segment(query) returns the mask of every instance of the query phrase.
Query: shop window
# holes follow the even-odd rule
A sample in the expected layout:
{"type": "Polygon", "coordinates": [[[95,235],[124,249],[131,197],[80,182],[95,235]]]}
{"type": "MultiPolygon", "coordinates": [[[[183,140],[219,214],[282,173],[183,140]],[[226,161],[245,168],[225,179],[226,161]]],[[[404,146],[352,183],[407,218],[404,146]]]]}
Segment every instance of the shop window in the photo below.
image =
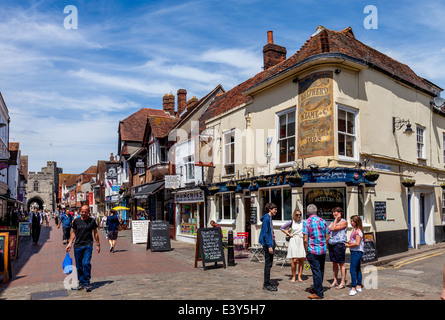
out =
{"type": "Polygon", "coordinates": [[[273,220],[282,221],[286,221],[291,219],[292,215],[292,192],[290,188],[267,188],[261,190],[261,195],[260,204],[264,214],[268,213],[264,211],[265,206],[268,202],[277,205],[277,213],[273,220]]]}
{"type": "Polygon", "coordinates": [[[303,195],[304,215],[306,220],[308,218],[307,214],[306,209],[309,204],[313,204],[317,206],[318,211],[317,215],[327,221],[333,221],[332,209],[336,207],[342,208],[344,213],[343,217],[346,218],[347,216],[346,209],[346,205],[345,188],[303,188],[303,195]]]}
{"type": "Polygon", "coordinates": [[[291,162],[295,160],[295,109],[290,110],[285,113],[278,114],[278,142],[279,164],[291,162]]]}
{"type": "Polygon", "coordinates": [[[235,132],[236,131],[232,130],[231,131],[224,133],[223,144],[224,142],[223,156],[224,174],[227,175],[233,175],[235,172],[235,132]]]}
{"type": "Polygon", "coordinates": [[[232,220],[236,218],[236,210],[235,193],[231,192],[227,192],[225,193],[219,193],[215,195],[216,213],[216,218],[219,220],[232,220]]]}
{"type": "Polygon", "coordinates": [[[357,148],[356,143],[357,139],[356,132],[356,112],[348,109],[346,107],[338,106],[338,153],[339,157],[349,158],[356,159],[357,148]]]}
{"type": "Polygon", "coordinates": [[[185,204],[181,204],[180,206],[181,214],[181,223],[180,227],[181,231],[181,234],[185,235],[189,235],[196,236],[198,227],[198,207],[197,203],[189,203],[185,204]]]}
{"type": "Polygon", "coordinates": [[[424,136],[425,132],[425,128],[418,126],[416,127],[417,145],[417,157],[423,159],[425,159],[425,147],[424,140],[425,142],[424,136]]]}

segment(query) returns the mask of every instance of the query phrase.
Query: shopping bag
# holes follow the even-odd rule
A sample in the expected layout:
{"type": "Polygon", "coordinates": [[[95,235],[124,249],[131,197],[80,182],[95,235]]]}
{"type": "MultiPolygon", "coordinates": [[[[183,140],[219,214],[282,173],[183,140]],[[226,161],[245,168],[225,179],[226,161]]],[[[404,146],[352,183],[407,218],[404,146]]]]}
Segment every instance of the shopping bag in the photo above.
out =
{"type": "Polygon", "coordinates": [[[65,257],[63,261],[63,270],[66,275],[71,274],[72,270],[73,270],[72,259],[69,254],[68,252],[67,252],[65,257]]]}

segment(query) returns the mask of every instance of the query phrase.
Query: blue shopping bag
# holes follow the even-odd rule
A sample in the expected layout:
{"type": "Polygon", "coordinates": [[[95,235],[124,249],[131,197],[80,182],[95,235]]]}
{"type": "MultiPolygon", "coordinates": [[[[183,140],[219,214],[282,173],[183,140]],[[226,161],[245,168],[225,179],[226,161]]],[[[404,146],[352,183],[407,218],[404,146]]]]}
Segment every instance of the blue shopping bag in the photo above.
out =
{"type": "Polygon", "coordinates": [[[73,270],[72,259],[69,254],[68,252],[67,252],[65,257],[63,261],[63,269],[65,274],[71,274],[72,270],[73,270]]]}

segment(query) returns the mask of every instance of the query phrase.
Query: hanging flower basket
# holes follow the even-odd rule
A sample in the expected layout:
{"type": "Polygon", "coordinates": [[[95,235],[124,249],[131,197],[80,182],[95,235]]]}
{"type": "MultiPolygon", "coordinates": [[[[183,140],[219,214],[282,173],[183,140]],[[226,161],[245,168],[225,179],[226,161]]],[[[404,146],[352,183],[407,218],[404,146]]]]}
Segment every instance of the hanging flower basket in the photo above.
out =
{"type": "Polygon", "coordinates": [[[416,181],[415,179],[407,178],[406,178],[401,181],[402,185],[408,188],[410,188],[414,186],[416,181]]]}
{"type": "Polygon", "coordinates": [[[369,170],[364,173],[364,177],[370,182],[372,182],[376,181],[379,177],[379,173],[372,169],[373,170],[369,170]]]}
{"type": "Polygon", "coordinates": [[[228,182],[226,185],[227,190],[230,191],[235,191],[237,188],[237,184],[234,182],[228,182]]]}
{"type": "Polygon", "coordinates": [[[445,183],[441,183],[440,186],[442,189],[445,189],[445,183]]]}
{"type": "Polygon", "coordinates": [[[218,186],[211,186],[206,189],[212,194],[217,193],[220,189],[220,187],[218,186]]]}
{"type": "Polygon", "coordinates": [[[269,180],[265,178],[258,178],[260,179],[256,179],[255,182],[259,187],[263,187],[267,185],[269,182],[269,180]]]}
{"type": "Polygon", "coordinates": [[[242,180],[237,183],[239,184],[241,188],[246,189],[250,186],[251,182],[250,180],[242,180]]]}
{"type": "Polygon", "coordinates": [[[298,174],[290,174],[292,175],[287,175],[286,177],[286,181],[289,182],[293,184],[297,184],[301,183],[302,179],[302,177],[298,174]]]}

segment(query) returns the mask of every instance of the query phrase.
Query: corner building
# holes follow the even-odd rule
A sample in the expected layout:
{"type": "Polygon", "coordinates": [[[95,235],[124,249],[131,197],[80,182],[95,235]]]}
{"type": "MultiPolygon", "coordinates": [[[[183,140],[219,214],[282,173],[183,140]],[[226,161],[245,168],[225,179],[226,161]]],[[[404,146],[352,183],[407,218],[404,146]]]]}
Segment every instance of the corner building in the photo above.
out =
{"type": "Polygon", "coordinates": [[[220,187],[217,192],[207,192],[207,221],[215,220],[223,229],[249,233],[249,244],[257,243],[265,204],[270,201],[278,205],[278,212],[273,222],[277,241],[284,241],[284,235],[278,228],[290,219],[294,209],[299,208],[307,219],[305,207],[313,202],[320,209],[319,215],[329,222],[333,220],[331,209],[338,206],[344,209],[346,219],[357,214],[363,219],[365,232],[373,235],[379,257],[405,251],[409,248],[444,241],[445,237],[444,193],[441,185],[445,180],[445,112],[436,104],[442,88],[416,74],[407,66],[357,40],[351,28],[335,31],[319,26],[315,32],[295,54],[287,58],[285,48],[274,44],[272,31],[268,31],[268,42],[263,49],[265,70],[228,91],[218,95],[200,119],[200,134],[213,136],[213,169],[206,172],[210,185],[220,187]],[[366,177],[365,172],[373,168],[379,175],[377,180],[366,177]],[[298,182],[291,182],[289,177],[298,172],[302,179],[298,182]],[[415,180],[414,186],[406,187],[402,184],[407,178],[415,180]],[[236,182],[236,188],[227,188],[228,181],[236,182]],[[259,183],[262,177],[267,179],[267,183],[259,183]],[[239,183],[248,180],[247,186],[239,183]]]}

